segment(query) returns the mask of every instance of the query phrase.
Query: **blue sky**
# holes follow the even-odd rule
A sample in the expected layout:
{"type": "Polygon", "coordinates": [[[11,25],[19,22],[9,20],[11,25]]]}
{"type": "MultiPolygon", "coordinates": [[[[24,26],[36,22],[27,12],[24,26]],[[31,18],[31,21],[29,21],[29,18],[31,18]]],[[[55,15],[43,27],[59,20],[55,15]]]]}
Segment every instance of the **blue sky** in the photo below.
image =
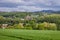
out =
{"type": "Polygon", "coordinates": [[[27,12],[31,11],[35,11],[48,10],[53,10],[57,11],[60,10],[60,0],[0,0],[0,11],[29,11],[27,12]]]}

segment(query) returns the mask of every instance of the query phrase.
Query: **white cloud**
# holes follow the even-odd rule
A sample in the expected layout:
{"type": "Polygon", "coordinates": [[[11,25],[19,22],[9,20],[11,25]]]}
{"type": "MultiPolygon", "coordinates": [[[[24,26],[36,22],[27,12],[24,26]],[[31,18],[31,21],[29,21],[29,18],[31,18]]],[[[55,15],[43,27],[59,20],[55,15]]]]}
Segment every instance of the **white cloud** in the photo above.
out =
{"type": "Polygon", "coordinates": [[[1,0],[1,2],[11,2],[15,3],[24,2],[21,0],[1,0]]]}

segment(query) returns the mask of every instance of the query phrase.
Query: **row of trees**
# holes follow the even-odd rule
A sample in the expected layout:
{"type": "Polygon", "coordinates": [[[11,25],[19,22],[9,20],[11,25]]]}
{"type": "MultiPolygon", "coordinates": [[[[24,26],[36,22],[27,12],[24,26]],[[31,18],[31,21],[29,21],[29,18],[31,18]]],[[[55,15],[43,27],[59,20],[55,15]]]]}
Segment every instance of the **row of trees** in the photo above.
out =
{"type": "Polygon", "coordinates": [[[33,24],[29,24],[23,25],[23,23],[15,24],[12,26],[7,27],[7,28],[18,29],[24,29],[35,30],[57,30],[57,25],[55,23],[51,23],[43,22],[45,23],[33,24]]]}

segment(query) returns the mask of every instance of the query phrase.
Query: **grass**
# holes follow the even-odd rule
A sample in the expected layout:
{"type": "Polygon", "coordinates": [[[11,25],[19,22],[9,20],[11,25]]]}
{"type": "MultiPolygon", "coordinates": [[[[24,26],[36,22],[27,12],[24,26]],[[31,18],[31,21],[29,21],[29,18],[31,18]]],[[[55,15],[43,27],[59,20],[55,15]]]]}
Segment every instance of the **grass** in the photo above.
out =
{"type": "Polygon", "coordinates": [[[60,31],[50,31],[38,30],[25,30],[13,29],[0,29],[0,40],[60,40],[60,31]]]}

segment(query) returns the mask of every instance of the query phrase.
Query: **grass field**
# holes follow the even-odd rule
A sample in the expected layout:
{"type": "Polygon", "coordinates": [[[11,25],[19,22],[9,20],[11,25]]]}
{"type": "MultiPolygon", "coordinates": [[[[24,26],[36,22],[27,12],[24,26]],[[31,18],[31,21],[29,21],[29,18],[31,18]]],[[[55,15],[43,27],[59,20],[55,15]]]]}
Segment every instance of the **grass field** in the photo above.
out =
{"type": "Polygon", "coordinates": [[[60,31],[47,31],[41,30],[43,31],[37,30],[25,30],[13,29],[0,29],[0,40],[60,40],[60,31]]]}

